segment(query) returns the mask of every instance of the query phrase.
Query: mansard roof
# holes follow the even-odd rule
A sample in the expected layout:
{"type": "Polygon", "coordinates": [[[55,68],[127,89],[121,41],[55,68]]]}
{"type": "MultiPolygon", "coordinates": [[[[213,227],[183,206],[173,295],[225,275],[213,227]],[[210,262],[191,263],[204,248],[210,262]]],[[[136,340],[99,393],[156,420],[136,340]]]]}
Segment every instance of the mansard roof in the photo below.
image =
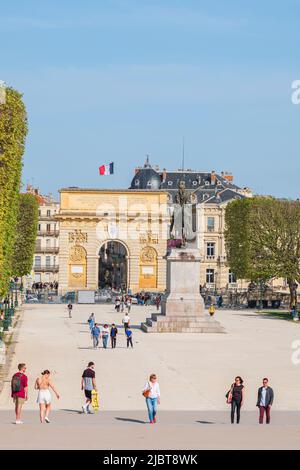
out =
{"type": "Polygon", "coordinates": [[[210,172],[205,172],[189,170],[180,170],[174,171],[160,170],[156,167],[152,167],[149,162],[149,157],[143,167],[137,168],[130,187],[131,190],[163,190],[169,192],[170,202],[175,202],[175,197],[178,191],[179,182],[184,180],[186,189],[194,192],[195,198],[198,202],[206,202],[219,204],[237,198],[244,198],[245,196],[240,193],[240,188],[234,184],[232,175],[225,173],[218,174],[214,171],[210,172]]]}

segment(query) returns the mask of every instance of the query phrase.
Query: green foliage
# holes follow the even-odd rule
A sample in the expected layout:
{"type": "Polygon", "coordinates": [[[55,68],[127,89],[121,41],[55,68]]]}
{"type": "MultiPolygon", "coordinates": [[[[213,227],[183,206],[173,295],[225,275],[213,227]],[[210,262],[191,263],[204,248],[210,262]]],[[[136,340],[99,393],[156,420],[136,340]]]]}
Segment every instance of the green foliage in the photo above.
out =
{"type": "Polygon", "coordinates": [[[19,195],[21,179],[22,163],[22,157],[24,152],[25,142],[27,131],[27,119],[25,107],[22,100],[22,95],[12,88],[6,88],[6,99],[5,103],[0,105],[0,211],[0,298],[6,294],[8,287],[12,271],[12,257],[19,204],[19,195]]]}
{"type": "Polygon", "coordinates": [[[37,233],[38,219],[38,203],[34,195],[30,194],[19,194],[19,211],[14,248],[12,263],[12,272],[13,276],[20,277],[30,273],[32,267],[37,233]]]}
{"type": "Polygon", "coordinates": [[[253,198],[234,201],[227,206],[225,218],[226,223],[225,238],[229,266],[238,277],[248,279],[252,281],[265,281],[269,279],[282,277],[287,279],[292,293],[295,281],[300,282],[300,201],[279,200],[269,197],[255,197],[253,198]]]}

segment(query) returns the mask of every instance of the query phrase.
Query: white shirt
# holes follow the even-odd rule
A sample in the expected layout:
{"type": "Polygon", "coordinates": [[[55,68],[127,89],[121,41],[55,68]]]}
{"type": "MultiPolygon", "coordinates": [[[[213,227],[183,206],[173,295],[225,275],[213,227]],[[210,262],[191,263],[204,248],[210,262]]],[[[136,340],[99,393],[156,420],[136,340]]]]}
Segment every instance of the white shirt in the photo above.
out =
{"type": "Polygon", "coordinates": [[[103,327],[102,330],[102,335],[105,336],[109,335],[110,333],[110,331],[108,327],[103,327]]]}
{"type": "Polygon", "coordinates": [[[263,387],[262,389],[261,396],[260,406],[266,406],[266,394],[267,388],[263,387]]]}
{"type": "Polygon", "coordinates": [[[130,319],[131,318],[127,315],[125,315],[122,321],[124,322],[122,323],[129,323],[130,319]]]}
{"type": "Polygon", "coordinates": [[[160,397],[160,390],[159,383],[157,382],[153,383],[149,381],[145,384],[144,390],[142,391],[148,390],[150,387],[151,391],[149,397],[152,398],[156,398],[160,397]]]}

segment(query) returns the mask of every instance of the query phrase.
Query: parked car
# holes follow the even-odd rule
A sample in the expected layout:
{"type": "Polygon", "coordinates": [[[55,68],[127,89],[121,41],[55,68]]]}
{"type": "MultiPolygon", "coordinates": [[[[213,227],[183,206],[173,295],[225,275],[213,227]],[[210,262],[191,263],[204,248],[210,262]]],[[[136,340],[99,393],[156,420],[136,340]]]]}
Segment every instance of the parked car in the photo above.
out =
{"type": "Polygon", "coordinates": [[[38,303],[39,301],[38,297],[32,294],[28,294],[26,297],[26,302],[29,303],[38,303]]]}
{"type": "Polygon", "coordinates": [[[95,294],[95,301],[98,302],[105,302],[109,303],[112,302],[112,296],[110,292],[108,291],[96,291],[95,294]]]}

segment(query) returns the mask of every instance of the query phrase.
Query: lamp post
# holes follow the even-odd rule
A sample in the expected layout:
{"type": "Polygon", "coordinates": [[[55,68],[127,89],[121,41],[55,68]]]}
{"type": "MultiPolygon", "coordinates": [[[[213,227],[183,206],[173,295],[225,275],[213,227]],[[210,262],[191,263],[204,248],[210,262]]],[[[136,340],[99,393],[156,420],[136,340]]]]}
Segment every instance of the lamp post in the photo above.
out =
{"type": "Polygon", "coordinates": [[[11,324],[11,320],[9,304],[9,297],[7,296],[4,301],[4,314],[3,329],[4,331],[8,331],[9,327],[11,324]]]}
{"type": "Polygon", "coordinates": [[[218,283],[217,285],[218,277],[218,272],[215,272],[215,280],[214,278],[215,282],[215,295],[217,295],[217,287],[218,283]]]}

